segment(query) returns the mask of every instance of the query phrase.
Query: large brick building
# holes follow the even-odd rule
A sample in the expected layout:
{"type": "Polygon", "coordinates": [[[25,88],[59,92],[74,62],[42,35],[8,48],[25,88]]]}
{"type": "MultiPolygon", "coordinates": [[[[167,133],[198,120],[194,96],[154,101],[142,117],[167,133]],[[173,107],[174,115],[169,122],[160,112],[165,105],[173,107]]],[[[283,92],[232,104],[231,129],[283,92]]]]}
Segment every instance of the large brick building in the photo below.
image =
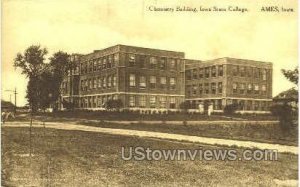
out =
{"type": "Polygon", "coordinates": [[[64,101],[73,101],[76,108],[93,109],[91,110],[103,109],[104,105],[108,100],[119,99],[122,101],[124,108],[151,110],[158,109],[177,109],[184,100],[184,53],[162,50],[144,48],[120,45],[118,45],[101,50],[97,50],[90,54],[80,56],[80,60],[74,63],[79,65],[79,90],[77,95],[72,92],[70,88],[70,80],[72,76],[66,77],[62,85],[62,96],[64,101]]]}
{"type": "Polygon", "coordinates": [[[214,59],[216,60],[204,61],[186,60],[186,70],[185,83],[186,89],[185,91],[186,99],[192,103],[192,108],[197,108],[199,103],[212,103],[214,110],[223,110],[226,105],[233,104],[237,104],[239,111],[244,112],[263,111],[267,111],[272,101],[272,63],[261,62],[249,60],[229,58],[214,59]]]}
{"type": "Polygon", "coordinates": [[[101,50],[96,50],[92,53],[85,55],[76,54],[71,56],[72,67],[62,84],[61,91],[62,95],[61,99],[62,103],[66,102],[73,103],[76,108],[95,110],[104,109],[104,105],[108,100],[119,99],[122,101],[124,108],[135,110],[177,110],[182,102],[188,101],[192,104],[192,108],[196,109],[199,103],[209,103],[213,104],[215,110],[222,110],[227,104],[238,103],[241,111],[266,111],[272,98],[272,64],[263,62],[229,58],[222,58],[209,61],[190,60],[186,59],[183,52],[179,52],[145,48],[121,45],[117,45],[101,50]]]}

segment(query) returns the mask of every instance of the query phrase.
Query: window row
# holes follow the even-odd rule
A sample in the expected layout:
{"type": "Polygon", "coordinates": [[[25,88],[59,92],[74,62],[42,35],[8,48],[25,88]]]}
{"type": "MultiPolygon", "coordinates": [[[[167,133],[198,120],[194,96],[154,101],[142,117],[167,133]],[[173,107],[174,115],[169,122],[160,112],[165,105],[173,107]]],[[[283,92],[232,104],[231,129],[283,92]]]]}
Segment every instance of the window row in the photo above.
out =
{"type": "Polygon", "coordinates": [[[175,97],[157,96],[150,96],[148,97],[144,96],[140,96],[130,95],[129,98],[129,107],[137,107],[144,108],[148,106],[149,106],[151,108],[168,108],[168,106],[172,109],[176,108],[176,99],[175,97]],[[147,104],[148,102],[148,105],[147,104]]]}
{"type": "Polygon", "coordinates": [[[267,88],[268,87],[264,84],[260,85],[258,84],[246,83],[233,83],[232,86],[233,93],[238,94],[236,93],[241,94],[253,94],[251,93],[258,94],[266,94],[267,88]]]}
{"type": "Polygon", "coordinates": [[[233,76],[248,77],[259,78],[257,79],[267,80],[267,77],[270,76],[270,70],[268,69],[252,67],[248,67],[244,66],[233,65],[232,68],[232,74],[233,76]]]}
{"type": "Polygon", "coordinates": [[[131,67],[149,68],[152,69],[161,69],[163,70],[168,69],[168,70],[177,69],[179,66],[180,68],[180,59],[169,58],[165,57],[150,57],[145,55],[127,54],[127,58],[128,66],[131,67]]]}
{"type": "Polygon", "coordinates": [[[81,74],[83,74],[93,72],[100,71],[104,69],[107,69],[115,67],[116,62],[119,60],[119,55],[117,52],[116,54],[105,56],[100,58],[94,59],[87,61],[81,63],[80,66],[81,74]]]}
{"type": "Polygon", "coordinates": [[[186,91],[187,96],[193,96],[205,94],[222,94],[223,89],[223,85],[222,82],[213,82],[211,83],[203,83],[199,84],[189,85],[186,87],[187,91],[187,93],[186,91]]]}
{"type": "Polygon", "coordinates": [[[186,73],[186,79],[189,80],[196,79],[207,78],[212,77],[223,76],[223,65],[220,65],[216,66],[206,67],[200,68],[196,68],[191,70],[187,70],[186,73]]]}
{"type": "Polygon", "coordinates": [[[171,90],[174,89],[176,89],[176,78],[174,77],[168,77],[164,76],[160,77],[152,76],[147,77],[145,76],[139,76],[137,81],[137,76],[134,74],[129,74],[129,86],[131,87],[135,87],[138,85],[138,86],[140,89],[144,89],[147,87],[147,83],[149,83],[149,88],[153,89],[158,87],[158,82],[160,83],[159,86],[159,88],[167,88],[168,84],[171,90]],[[137,83],[138,80],[138,84],[137,83]]]}
{"type": "Polygon", "coordinates": [[[117,77],[115,75],[111,75],[109,76],[102,77],[98,77],[87,79],[85,79],[81,80],[81,90],[83,91],[92,90],[90,89],[104,88],[102,89],[108,88],[115,87],[117,83],[117,77]]]}
{"type": "Polygon", "coordinates": [[[104,107],[107,101],[111,100],[115,100],[117,99],[117,95],[107,95],[105,96],[91,96],[85,97],[80,99],[80,107],[83,108],[100,108],[104,107]]]}

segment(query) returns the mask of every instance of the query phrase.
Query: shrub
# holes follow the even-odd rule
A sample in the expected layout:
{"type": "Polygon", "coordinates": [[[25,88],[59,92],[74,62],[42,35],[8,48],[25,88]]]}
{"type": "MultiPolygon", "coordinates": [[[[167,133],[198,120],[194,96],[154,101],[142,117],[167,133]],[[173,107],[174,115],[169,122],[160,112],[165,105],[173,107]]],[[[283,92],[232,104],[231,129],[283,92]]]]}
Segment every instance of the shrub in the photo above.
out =
{"type": "Polygon", "coordinates": [[[293,111],[291,106],[286,103],[282,104],[277,104],[273,105],[270,109],[272,114],[277,117],[278,117],[280,124],[281,127],[286,130],[292,127],[293,121],[293,111]]]}
{"type": "Polygon", "coordinates": [[[123,107],[123,104],[121,100],[119,99],[115,100],[108,100],[105,104],[105,108],[108,110],[114,110],[112,109],[118,110],[123,107]]]}
{"type": "Polygon", "coordinates": [[[229,104],[231,105],[226,105],[224,108],[224,114],[229,114],[230,115],[234,114],[237,109],[238,109],[238,105],[236,104],[229,104]]]}

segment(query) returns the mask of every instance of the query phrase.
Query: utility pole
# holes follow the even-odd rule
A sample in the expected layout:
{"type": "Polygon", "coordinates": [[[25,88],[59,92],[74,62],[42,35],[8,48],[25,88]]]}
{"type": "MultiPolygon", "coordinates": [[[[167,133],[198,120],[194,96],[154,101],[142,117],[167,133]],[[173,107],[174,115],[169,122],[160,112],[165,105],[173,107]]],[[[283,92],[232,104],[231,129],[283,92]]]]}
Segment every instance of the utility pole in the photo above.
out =
{"type": "MultiPolygon", "coordinates": [[[[6,90],[4,91],[13,92],[15,96],[14,105],[15,105],[14,110],[14,111],[16,115],[17,107],[17,93],[18,95],[17,91],[16,86],[14,90],[6,90]]],[[[10,95],[10,99],[11,101],[11,97],[10,95]]]]}

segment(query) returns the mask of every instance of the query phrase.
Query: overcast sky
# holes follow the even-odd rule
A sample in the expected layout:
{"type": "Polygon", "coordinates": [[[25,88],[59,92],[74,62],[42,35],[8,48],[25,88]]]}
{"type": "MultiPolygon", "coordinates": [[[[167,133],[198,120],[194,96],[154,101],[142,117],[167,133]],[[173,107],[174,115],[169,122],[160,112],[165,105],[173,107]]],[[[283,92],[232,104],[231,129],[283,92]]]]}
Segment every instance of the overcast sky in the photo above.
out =
{"type": "Polygon", "coordinates": [[[85,54],[97,49],[102,49],[113,45],[120,44],[179,51],[185,52],[186,58],[205,60],[223,57],[230,57],[272,62],[274,66],[273,89],[273,96],[293,86],[293,85],[282,76],[279,69],[294,69],[297,65],[297,41],[297,1],[277,0],[273,1],[251,0],[238,1],[228,0],[221,1],[205,0],[187,0],[183,1],[165,0],[158,1],[152,0],[101,0],[97,1],[67,0],[3,0],[2,5],[2,99],[9,100],[11,93],[4,90],[18,88],[18,105],[24,105],[26,101],[25,97],[27,81],[23,75],[13,67],[13,60],[18,52],[23,52],[29,45],[38,44],[47,48],[50,54],[60,50],[70,53],[80,53],[85,54]],[[150,12],[148,6],[165,7],[187,6],[192,7],[207,7],[216,6],[220,7],[235,6],[249,9],[248,13],[232,12],[219,13],[213,12],[199,12],[195,13],[189,12],[150,12]],[[272,12],[264,13],[260,11],[261,7],[273,5],[294,9],[295,13],[272,12]]]}

